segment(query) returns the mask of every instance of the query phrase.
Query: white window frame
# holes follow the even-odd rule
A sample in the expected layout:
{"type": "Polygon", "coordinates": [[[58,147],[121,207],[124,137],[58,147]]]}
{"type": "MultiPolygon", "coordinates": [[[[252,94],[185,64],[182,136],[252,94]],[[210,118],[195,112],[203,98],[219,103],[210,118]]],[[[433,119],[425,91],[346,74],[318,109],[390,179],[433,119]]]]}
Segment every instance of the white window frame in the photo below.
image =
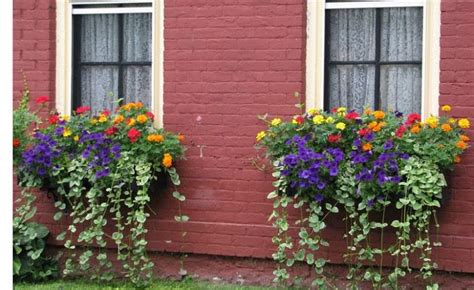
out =
{"type": "Polygon", "coordinates": [[[430,115],[438,115],[439,109],[440,47],[440,37],[441,17],[440,0],[405,0],[378,2],[365,1],[345,3],[328,3],[324,0],[308,0],[307,5],[307,32],[306,55],[306,109],[313,108],[324,109],[324,96],[325,46],[325,17],[327,9],[344,9],[367,8],[398,7],[423,7],[423,44],[422,67],[422,104],[421,113],[424,119],[430,115]]]}
{"type": "MultiPolygon", "coordinates": [[[[73,5],[79,3],[73,0],[56,0],[56,95],[55,93],[56,109],[59,113],[71,114],[72,96],[72,49],[73,45],[72,26],[72,20],[73,12],[76,14],[100,14],[105,12],[100,8],[83,8],[82,11],[73,11],[73,5]]],[[[151,3],[152,7],[141,7],[107,8],[107,13],[134,13],[152,12],[152,53],[151,86],[152,96],[150,109],[155,115],[155,124],[161,128],[163,125],[163,55],[164,49],[163,32],[163,16],[164,6],[163,1],[159,0],[91,0],[87,1],[80,1],[81,4],[112,4],[151,3]]]]}

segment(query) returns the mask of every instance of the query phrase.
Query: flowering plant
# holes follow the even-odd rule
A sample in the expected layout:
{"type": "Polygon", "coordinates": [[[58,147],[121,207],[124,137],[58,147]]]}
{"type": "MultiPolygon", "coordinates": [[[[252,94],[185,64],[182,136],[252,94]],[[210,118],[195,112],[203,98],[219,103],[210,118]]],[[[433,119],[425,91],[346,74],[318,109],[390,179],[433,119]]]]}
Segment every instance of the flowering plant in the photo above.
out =
{"type": "MultiPolygon", "coordinates": [[[[65,240],[65,247],[72,250],[79,244],[85,248],[81,255],[72,254],[65,263],[64,275],[79,271],[92,271],[89,262],[93,255],[92,248],[98,246],[98,267],[94,267],[93,277],[110,280],[113,276],[111,262],[107,257],[106,249],[111,239],[118,249],[117,259],[122,262],[126,275],[138,286],[146,283],[151,277],[153,265],[146,253],[146,232],[145,223],[150,214],[145,209],[150,200],[149,189],[162,173],[169,176],[175,188],[173,196],[181,202],[186,198],[176,190],[181,181],[175,167],[176,161],[184,157],[183,136],[154,127],[154,115],[139,102],[122,105],[113,113],[104,110],[97,116],[90,116],[90,107],[79,107],[74,111],[72,116],[53,114],[49,116],[47,126],[34,132],[30,144],[23,149],[17,168],[20,184],[24,187],[41,187],[55,191],[57,212],[53,218],[58,221],[63,215],[65,210],[70,211],[69,225],[68,230],[58,235],[57,240],[65,240]],[[113,226],[113,233],[106,229],[106,225],[113,226]]],[[[189,219],[178,210],[177,222],[184,222],[189,219]]]]}
{"type": "Polygon", "coordinates": [[[430,222],[441,205],[442,189],[446,184],[443,173],[454,168],[454,163],[461,162],[460,154],[468,148],[469,137],[462,130],[471,127],[468,119],[455,119],[448,116],[451,106],[442,106],[443,115],[439,117],[431,116],[422,122],[420,115],[415,113],[405,116],[400,112],[390,112],[365,110],[363,114],[340,107],[328,112],[313,109],[286,122],[278,118],[269,121],[265,115],[262,119],[268,124],[268,129],[257,134],[257,147],[266,148],[265,154],[273,163],[276,190],[269,194],[269,198],[275,199],[274,210],[271,215],[278,232],[273,241],[279,246],[273,257],[283,265],[275,270],[276,280],[282,281],[290,277],[285,268],[297,261],[305,261],[316,268],[316,273],[321,274],[313,283],[320,286],[331,283],[321,273],[326,260],[320,258],[315,260],[314,251],[329,244],[320,236],[325,226],[324,220],[329,213],[337,213],[341,207],[346,211],[346,222],[351,223],[345,236],[348,242],[346,258],[352,266],[348,276],[354,282],[368,279],[376,287],[396,285],[397,277],[404,276],[406,270],[411,271],[408,255],[420,249],[421,269],[424,278],[430,278],[434,265],[431,260],[430,222]],[[300,228],[298,244],[287,233],[289,226],[286,209],[292,201],[296,208],[305,209],[310,216],[295,221],[300,228]],[[388,254],[396,257],[397,264],[393,272],[384,280],[382,271],[383,257],[388,254]],[[395,228],[397,238],[396,243],[386,247],[383,237],[386,227],[395,228]],[[401,210],[401,218],[388,223],[385,217],[386,210],[389,206],[401,210]],[[376,261],[378,256],[380,263],[378,271],[370,267],[363,272],[362,261],[376,261]],[[375,230],[381,233],[379,248],[367,240],[375,230]],[[416,239],[410,234],[414,230],[420,233],[416,239]],[[374,211],[382,214],[373,215],[374,211]]]}

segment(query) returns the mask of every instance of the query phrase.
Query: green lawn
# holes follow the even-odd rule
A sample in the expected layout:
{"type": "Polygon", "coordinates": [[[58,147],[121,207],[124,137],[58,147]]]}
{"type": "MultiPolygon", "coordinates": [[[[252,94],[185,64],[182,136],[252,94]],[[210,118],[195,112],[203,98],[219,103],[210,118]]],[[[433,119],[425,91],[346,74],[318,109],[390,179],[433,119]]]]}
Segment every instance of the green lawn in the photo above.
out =
{"type": "MultiPolygon", "coordinates": [[[[17,290],[93,290],[99,289],[104,290],[116,290],[135,289],[131,284],[123,283],[100,284],[96,281],[95,283],[82,280],[77,281],[57,281],[38,284],[19,283],[15,285],[14,289],[17,290]]],[[[189,281],[182,282],[174,281],[155,281],[149,289],[171,289],[175,290],[184,289],[193,289],[202,290],[206,289],[233,290],[258,290],[275,289],[268,287],[244,286],[217,283],[189,281]]]]}

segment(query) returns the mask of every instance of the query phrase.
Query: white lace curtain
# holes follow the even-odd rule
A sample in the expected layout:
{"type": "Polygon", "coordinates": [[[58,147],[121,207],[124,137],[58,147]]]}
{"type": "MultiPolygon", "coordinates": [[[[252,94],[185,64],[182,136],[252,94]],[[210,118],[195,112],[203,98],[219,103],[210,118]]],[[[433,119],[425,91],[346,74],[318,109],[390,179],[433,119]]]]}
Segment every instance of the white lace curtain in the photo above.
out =
{"type": "Polygon", "coordinates": [[[380,97],[379,108],[386,110],[398,110],[406,113],[413,112],[421,112],[421,64],[399,64],[392,62],[422,62],[422,50],[423,12],[422,8],[410,7],[408,8],[387,8],[381,9],[380,57],[376,60],[376,9],[347,9],[329,10],[329,23],[330,27],[329,44],[329,61],[328,78],[329,108],[343,106],[361,111],[366,107],[375,107],[375,93],[380,97]],[[373,61],[381,61],[379,89],[376,89],[376,66],[373,61]]]}
{"type": "Polygon", "coordinates": [[[152,43],[151,38],[151,14],[125,14],[121,16],[114,14],[104,14],[102,15],[87,15],[81,16],[81,41],[80,45],[81,77],[80,88],[82,105],[91,107],[94,115],[104,109],[113,110],[118,98],[124,98],[124,102],[135,101],[141,101],[147,106],[151,106],[151,66],[140,64],[144,62],[151,62],[152,43]],[[118,62],[128,62],[139,63],[135,65],[123,65],[123,75],[120,79],[118,62]],[[123,26],[119,28],[119,17],[123,17],[123,26]],[[123,95],[119,97],[119,86],[122,86],[123,95]],[[119,51],[122,45],[122,59],[119,59],[119,51]],[[119,43],[120,33],[122,33],[123,43],[119,43]]]}

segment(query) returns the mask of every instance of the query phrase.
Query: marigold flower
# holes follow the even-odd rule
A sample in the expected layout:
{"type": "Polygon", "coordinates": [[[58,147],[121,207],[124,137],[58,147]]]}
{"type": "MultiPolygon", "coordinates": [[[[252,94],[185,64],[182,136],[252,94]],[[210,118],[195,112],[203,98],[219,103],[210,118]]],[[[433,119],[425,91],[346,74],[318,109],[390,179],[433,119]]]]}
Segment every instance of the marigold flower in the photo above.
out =
{"type": "Polygon", "coordinates": [[[369,108],[365,108],[364,110],[364,114],[366,115],[370,115],[372,112],[373,111],[369,108]]]}
{"type": "Polygon", "coordinates": [[[167,153],[165,153],[163,158],[162,163],[165,168],[168,168],[172,166],[172,163],[173,159],[171,155],[167,153]]]}
{"type": "Polygon", "coordinates": [[[456,147],[463,150],[467,148],[467,143],[465,143],[465,142],[461,140],[456,143],[456,147]]]}
{"type": "Polygon", "coordinates": [[[17,148],[20,147],[21,143],[19,139],[17,138],[13,138],[13,148],[17,148]]]}
{"type": "Polygon", "coordinates": [[[378,125],[378,122],[374,121],[370,122],[368,125],[368,129],[372,130],[374,128],[378,125]]]}
{"type": "Polygon", "coordinates": [[[451,118],[447,121],[451,124],[456,124],[456,119],[452,118],[451,118]]]}
{"type": "Polygon", "coordinates": [[[131,119],[127,119],[127,125],[130,127],[135,125],[136,124],[136,120],[133,118],[129,118],[131,119]]]}
{"type": "Polygon", "coordinates": [[[458,124],[460,128],[466,129],[470,128],[470,121],[468,119],[464,118],[458,121],[458,124]]]}
{"type": "Polygon", "coordinates": [[[82,114],[87,112],[91,110],[92,109],[88,106],[80,106],[82,107],[78,107],[75,112],[77,113],[75,114],[82,114]]]}
{"type": "Polygon", "coordinates": [[[454,157],[454,163],[460,163],[461,161],[461,157],[458,155],[454,157]]]}
{"type": "Polygon", "coordinates": [[[56,114],[52,115],[51,115],[48,120],[51,125],[57,124],[57,123],[59,120],[59,116],[56,114]]]}
{"type": "Polygon", "coordinates": [[[113,121],[114,124],[117,124],[123,122],[125,118],[124,117],[123,115],[116,115],[113,121]]]}
{"type": "Polygon", "coordinates": [[[275,118],[271,121],[271,125],[274,126],[279,126],[277,125],[281,124],[282,120],[279,118],[275,118]]]}
{"type": "Polygon", "coordinates": [[[451,126],[449,124],[445,123],[446,124],[442,124],[441,128],[444,132],[448,132],[452,130],[451,126]]]}
{"type": "Polygon", "coordinates": [[[469,136],[463,134],[461,135],[460,136],[460,140],[464,141],[465,142],[469,142],[470,140],[469,136]]]}
{"type": "Polygon", "coordinates": [[[318,125],[323,123],[325,119],[323,115],[318,115],[314,116],[312,120],[314,124],[318,125]]]}
{"type": "Polygon", "coordinates": [[[327,117],[325,121],[327,122],[325,123],[330,123],[330,124],[334,123],[334,118],[330,116],[328,117],[327,117]]]}
{"type": "Polygon", "coordinates": [[[425,121],[429,126],[431,128],[436,128],[438,125],[438,118],[434,117],[435,116],[432,116],[428,117],[425,121]]]}
{"type": "Polygon", "coordinates": [[[134,143],[140,138],[141,134],[141,132],[134,128],[133,128],[129,130],[127,135],[131,142],[134,143]]]}
{"type": "Polygon", "coordinates": [[[364,143],[362,147],[363,151],[370,151],[372,148],[372,144],[368,143],[364,143]]]}
{"type": "Polygon", "coordinates": [[[445,105],[441,107],[441,110],[445,112],[450,112],[451,110],[451,106],[447,105],[445,105]]]}
{"type": "Polygon", "coordinates": [[[123,109],[127,111],[131,111],[129,110],[136,108],[136,104],[132,102],[128,103],[122,106],[123,109]]]}
{"type": "Polygon", "coordinates": [[[336,125],[336,128],[342,131],[343,130],[346,128],[346,124],[342,122],[338,122],[336,125]]]}
{"type": "Polygon", "coordinates": [[[318,114],[318,110],[314,108],[312,108],[308,110],[308,114],[311,116],[313,116],[317,114],[318,114]]]}
{"type": "Polygon", "coordinates": [[[256,139],[257,141],[261,141],[266,135],[266,132],[265,131],[261,131],[257,134],[256,139]]]}
{"type": "Polygon", "coordinates": [[[386,124],[385,122],[379,122],[376,126],[371,129],[375,132],[379,132],[386,124]]]}
{"type": "Polygon", "coordinates": [[[70,129],[66,127],[63,132],[63,137],[67,137],[71,135],[72,135],[72,133],[70,129]]]}
{"type": "Polygon", "coordinates": [[[73,138],[73,140],[77,142],[78,140],[79,142],[80,137],[77,135],[76,134],[73,138]]]}
{"type": "Polygon", "coordinates": [[[327,141],[331,143],[335,143],[339,142],[342,137],[340,134],[333,134],[329,135],[327,139],[329,140],[327,141]]]}
{"type": "Polygon", "coordinates": [[[139,109],[143,107],[143,103],[139,101],[135,103],[135,107],[139,109]]]}
{"type": "Polygon", "coordinates": [[[418,134],[421,130],[421,127],[418,125],[416,125],[412,127],[410,131],[410,132],[414,134],[418,134]]]}
{"type": "Polygon", "coordinates": [[[151,134],[147,136],[147,141],[150,142],[154,142],[159,143],[163,141],[164,139],[162,135],[158,134],[151,134]]]}
{"type": "Polygon", "coordinates": [[[47,96],[40,96],[36,98],[35,101],[36,104],[43,104],[49,101],[49,97],[47,96]]]}
{"type": "Polygon", "coordinates": [[[65,121],[69,121],[69,115],[63,114],[65,115],[61,115],[60,118],[60,119],[65,121]]]}
{"type": "Polygon", "coordinates": [[[147,122],[148,121],[148,117],[146,116],[147,115],[141,114],[137,116],[137,121],[142,124],[147,122]]]}
{"type": "Polygon", "coordinates": [[[184,142],[185,140],[185,136],[181,134],[179,134],[178,137],[177,137],[180,142],[184,142]]]}
{"type": "Polygon", "coordinates": [[[385,117],[385,113],[382,111],[378,110],[376,111],[375,111],[372,113],[375,118],[378,119],[383,119],[385,117]]]}
{"type": "Polygon", "coordinates": [[[347,109],[344,107],[341,107],[337,108],[337,112],[339,113],[342,113],[346,112],[347,109]]]}
{"type": "Polygon", "coordinates": [[[98,122],[102,123],[106,122],[108,118],[107,117],[106,115],[102,114],[100,114],[98,121],[98,122]]]}
{"type": "Polygon", "coordinates": [[[93,126],[94,125],[97,123],[97,119],[94,118],[90,120],[90,122],[93,126]]]}

